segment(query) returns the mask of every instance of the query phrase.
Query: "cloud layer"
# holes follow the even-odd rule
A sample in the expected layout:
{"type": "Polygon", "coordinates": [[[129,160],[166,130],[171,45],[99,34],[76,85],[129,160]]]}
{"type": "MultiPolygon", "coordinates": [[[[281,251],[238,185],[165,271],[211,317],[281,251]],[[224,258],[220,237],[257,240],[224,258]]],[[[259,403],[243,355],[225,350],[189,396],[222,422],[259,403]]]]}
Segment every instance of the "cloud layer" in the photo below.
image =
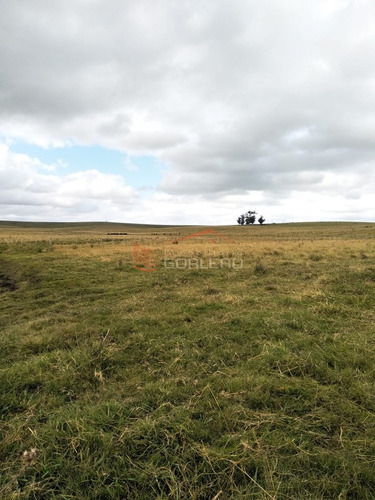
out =
{"type": "Polygon", "coordinates": [[[90,220],[102,220],[104,215],[110,216],[126,210],[138,202],[138,196],[131,187],[124,185],[122,177],[103,173],[93,170],[75,173],[64,176],[53,174],[55,166],[42,164],[38,159],[24,155],[12,153],[7,146],[0,145],[0,212],[8,211],[7,219],[56,220],[81,220],[86,217],[90,220]]]}
{"type": "MultiPolygon", "coordinates": [[[[304,207],[305,199],[325,200],[325,206],[317,210],[315,219],[324,219],[335,214],[329,209],[341,199],[342,218],[372,218],[367,195],[374,186],[375,148],[375,4],[369,0],[288,0],[284,2],[247,0],[195,0],[174,2],[170,0],[119,2],[112,0],[77,0],[73,3],[47,0],[3,2],[0,23],[0,134],[9,140],[20,139],[47,147],[72,143],[86,145],[97,144],[132,154],[151,154],[159,158],[166,166],[158,191],[148,202],[156,204],[160,218],[164,216],[158,203],[164,196],[177,205],[187,199],[208,208],[207,222],[213,218],[213,207],[219,205],[231,210],[242,204],[264,204],[277,220],[277,205],[286,203],[290,215],[304,207]]],[[[9,187],[0,203],[16,206],[20,197],[38,201],[38,194],[55,192],[56,206],[66,207],[66,214],[86,214],[92,199],[106,199],[109,205],[121,211],[124,204],[136,212],[141,205],[136,193],[120,179],[93,171],[62,179],[38,173],[42,167],[24,158],[25,168],[34,184],[9,187]]],[[[19,158],[2,149],[3,169],[12,169],[17,180],[19,158]]],[[[301,217],[308,219],[311,214],[303,212],[301,217]]],[[[230,222],[223,213],[222,222],[230,222]]]]}

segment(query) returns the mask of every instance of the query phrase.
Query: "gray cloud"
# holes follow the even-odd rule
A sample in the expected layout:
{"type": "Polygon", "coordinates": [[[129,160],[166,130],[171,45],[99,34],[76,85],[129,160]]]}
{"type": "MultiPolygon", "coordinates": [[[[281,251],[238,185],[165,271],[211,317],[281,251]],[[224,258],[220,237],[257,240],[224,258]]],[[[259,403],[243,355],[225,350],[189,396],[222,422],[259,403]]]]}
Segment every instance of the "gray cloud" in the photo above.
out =
{"type": "Polygon", "coordinates": [[[339,183],[346,174],[351,180],[349,187],[342,184],[347,199],[361,199],[360,181],[367,182],[366,172],[374,172],[375,134],[375,34],[373,27],[375,4],[370,0],[288,0],[281,3],[274,0],[231,0],[175,2],[169,0],[126,2],[111,0],[77,0],[73,3],[44,0],[8,2],[1,3],[0,34],[0,132],[5,136],[22,138],[45,146],[58,143],[99,144],[131,153],[155,154],[168,165],[158,190],[177,196],[185,194],[222,197],[228,194],[241,195],[257,191],[288,198],[292,192],[335,192],[334,175],[339,183]],[[355,193],[350,187],[353,181],[356,185],[355,193]]]}

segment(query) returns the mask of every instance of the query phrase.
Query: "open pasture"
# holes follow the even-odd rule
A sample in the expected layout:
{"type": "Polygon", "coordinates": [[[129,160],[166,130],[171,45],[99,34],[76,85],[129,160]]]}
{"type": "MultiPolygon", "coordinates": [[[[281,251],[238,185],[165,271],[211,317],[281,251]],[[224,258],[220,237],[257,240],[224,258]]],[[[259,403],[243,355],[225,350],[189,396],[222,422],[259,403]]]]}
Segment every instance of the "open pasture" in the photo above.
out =
{"type": "Polygon", "coordinates": [[[106,223],[42,224],[0,222],[0,388],[1,394],[0,497],[6,499],[236,499],[370,499],[375,497],[375,325],[375,223],[314,223],[235,227],[175,227],[106,223]],[[152,266],[134,261],[139,248],[152,256],[152,266]],[[113,232],[128,232],[124,235],[109,235],[113,232]]]}

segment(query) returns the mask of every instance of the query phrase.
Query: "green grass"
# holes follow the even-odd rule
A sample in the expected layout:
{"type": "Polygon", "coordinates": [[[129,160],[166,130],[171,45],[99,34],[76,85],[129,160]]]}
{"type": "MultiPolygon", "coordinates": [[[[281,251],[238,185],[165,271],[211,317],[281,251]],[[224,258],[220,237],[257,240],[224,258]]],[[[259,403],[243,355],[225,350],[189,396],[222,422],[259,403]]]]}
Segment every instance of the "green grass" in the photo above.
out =
{"type": "MultiPolygon", "coordinates": [[[[113,230],[113,225],[35,226],[17,227],[5,222],[0,231],[0,384],[1,396],[0,497],[6,499],[271,499],[375,499],[375,400],[374,396],[375,368],[375,226],[357,223],[280,225],[248,228],[214,228],[233,239],[233,245],[197,242],[168,246],[171,237],[155,227],[140,227],[127,238],[105,242],[105,232],[113,230]],[[244,263],[243,269],[165,269],[160,262],[155,272],[144,273],[134,268],[131,261],[132,244],[140,238],[159,251],[164,246],[177,257],[241,250],[244,263]],[[20,452],[37,448],[37,458],[29,464],[20,457],[20,452]]],[[[190,234],[194,228],[168,228],[173,233],[190,234]]]]}

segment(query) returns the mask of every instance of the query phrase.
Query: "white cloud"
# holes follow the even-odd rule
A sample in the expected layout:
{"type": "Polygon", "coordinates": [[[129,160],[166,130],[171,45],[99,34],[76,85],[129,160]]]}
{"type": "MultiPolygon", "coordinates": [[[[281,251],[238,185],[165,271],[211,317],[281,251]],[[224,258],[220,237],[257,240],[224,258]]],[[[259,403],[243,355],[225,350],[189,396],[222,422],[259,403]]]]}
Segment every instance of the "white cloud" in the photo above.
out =
{"type": "Polygon", "coordinates": [[[0,145],[0,218],[8,220],[14,216],[33,220],[29,218],[34,216],[38,220],[65,220],[70,217],[78,218],[78,220],[84,220],[86,216],[91,220],[102,220],[107,218],[108,213],[126,213],[126,210],[137,202],[139,195],[130,187],[125,185],[121,177],[92,170],[60,176],[53,174],[46,174],[50,169],[49,165],[43,164],[38,160],[22,154],[17,154],[10,151],[8,146],[0,145]]]}
{"type": "MultiPolygon", "coordinates": [[[[239,214],[248,209],[256,208],[259,215],[263,214],[269,222],[296,221],[303,220],[373,220],[373,193],[375,189],[375,175],[368,172],[366,164],[362,165],[362,171],[342,174],[329,172],[315,173],[307,172],[285,173],[284,183],[299,185],[300,189],[291,192],[274,185],[272,189],[247,191],[240,190],[218,193],[214,191],[201,195],[193,192],[173,194],[159,192],[147,197],[142,196],[130,187],[125,185],[121,177],[92,170],[60,175],[49,171],[49,166],[30,156],[13,153],[8,146],[0,145],[0,219],[9,220],[65,221],[104,220],[130,222],[168,224],[234,224],[239,214]],[[362,184],[367,171],[367,183],[362,184]],[[298,180],[292,178],[296,174],[298,180]]],[[[174,181],[184,186],[184,179],[174,181]]]]}
{"type": "MultiPolygon", "coordinates": [[[[133,154],[155,155],[167,166],[158,190],[173,196],[168,203],[189,199],[186,208],[192,218],[195,213],[193,202],[207,214],[207,220],[215,219],[217,207],[227,196],[235,196],[237,200],[277,199],[303,218],[309,218],[311,211],[304,202],[307,192],[318,201],[319,196],[351,200],[351,212],[342,215],[368,217],[368,186],[373,187],[375,137],[375,5],[372,0],[288,0],[284,2],[273,0],[231,0],[176,2],[169,0],[126,2],[107,0],[64,2],[21,0],[17,2],[4,2],[0,24],[2,39],[0,51],[0,133],[10,142],[16,137],[46,147],[73,144],[95,144],[133,154]]],[[[96,212],[86,200],[109,200],[107,208],[120,206],[120,199],[133,199],[135,195],[112,176],[102,178],[98,172],[80,172],[62,181],[65,188],[57,188],[52,177],[44,178],[41,171],[54,166],[42,166],[28,159],[26,163],[33,173],[34,199],[30,187],[23,186],[25,199],[36,200],[36,190],[55,189],[56,199],[75,208],[77,216],[96,212]],[[87,185],[89,195],[85,196],[77,186],[87,185]]],[[[337,212],[328,210],[329,198],[325,199],[314,218],[324,218],[337,212]]],[[[154,197],[150,201],[162,218],[161,207],[169,214],[171,209],[154,197]]],[[[233,206],[225,205],[220,221],[226,221],[233,206]]],[[[133,206],[134,214],[139,214],[139,206],[133,206]]],[[[135,170],[129,160],[125,167],[135,170]]]]}

